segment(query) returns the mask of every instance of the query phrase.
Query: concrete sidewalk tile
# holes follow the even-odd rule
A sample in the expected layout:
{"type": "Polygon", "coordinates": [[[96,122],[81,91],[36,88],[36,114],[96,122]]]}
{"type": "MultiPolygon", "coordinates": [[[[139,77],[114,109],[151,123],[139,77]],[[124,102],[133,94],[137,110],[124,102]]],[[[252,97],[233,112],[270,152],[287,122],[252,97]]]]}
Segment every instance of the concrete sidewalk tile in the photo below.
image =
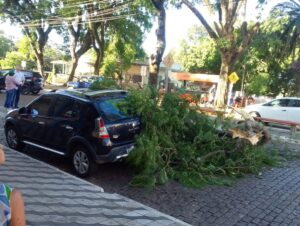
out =
{"type": "Polygon", "coordinates": [[[0,173],[0,181],[17,187],[22,193],[24,197],[25,206],[28,225],[39,226],[45,225],[50,226],[70,225],[74,226],[79,225],[140,225],[158,225],[162,226],[171,224],[176,225],[187,225],[185,223],[125,197],[117,194],[104,193],[102,188],[68,174],[44,163],[27,156],[21,153],[5,148],[7,155],[7,161],[5,167],[1,168],[0,173]],[[16,163],[13,161],[14,157],[18,159],[16,163]]]}
{"type": "Polygon", "coordinates": [[[100,223],[104,225],[108,225],[115,226],[119,225],[121,224],[113,219],[108,219],[105,221],[104,221],[100,223]]]}
{"type": "Polygon", "coordinates": [[[154,222],[153,220],[145,219],[136,219],[134,220],[133,220],[127,223],[129,224],[127,225],[136,226],[148,225],[154,222]]]}

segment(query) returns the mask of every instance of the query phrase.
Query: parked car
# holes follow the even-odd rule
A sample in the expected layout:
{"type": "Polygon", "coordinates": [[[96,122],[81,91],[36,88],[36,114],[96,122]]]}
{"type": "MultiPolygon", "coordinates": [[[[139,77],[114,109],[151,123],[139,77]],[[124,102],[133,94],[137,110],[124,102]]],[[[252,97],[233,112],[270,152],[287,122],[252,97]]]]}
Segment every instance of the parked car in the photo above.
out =
{"type": "Polygon", "coordinates": [[[281,98],[270,101],[265,103],[259,104],[250,105],[245,108],[245,111],[249,113],[253,116],[254,116],[271,119],[279,120],[283,120],[300,123],[300,98],[292,97],[284,97],[286,98],[281,98]]]}
{"type": "Polygon", "coordinates": [[[95,168],[96,163],[114,162],[127,156],[134,149],[134,139],[140,130],[140,122],[139,118],[125,114],[118,105],[126,103],[127,92],[120,90],[113,90],[91,91],[84,89],[78,90],[65,90],[44,94],[39,97],[25,107],[9,112],[5,119],[5,129],[6,139],[9,146],[14,149],[22,148],[24,144],[32,146],[64,156],[70,157],[71,161],[76,173],[82,177],[90,175],[95,168]]]}
{"type": "Polygon", "coordinates": [[[67,87],[70,88],[76,89],[79,88],[89,88],[93,82],[97,81],[101,81],[102,79],[102,77],[98,76],[83,76],[79,78],[78,77],[78,81],[75,81],[67,82],[67,87]]]}
{"type": "MultiPolygon", "coordinates": [[[[22,70],[21,72],[23,73],[25,78],[25,82],[22,88],[22,94],[27,95],[31,93],[34,94],[38,94],[43,88],[43,79],[41,75],[37,72],[31,71],[22,70]]],[[[0,70],[0,90],[4,90],[5,88],[5,78],[8,73],[11,69],[7,69],[3,70],[0,70]]]]}

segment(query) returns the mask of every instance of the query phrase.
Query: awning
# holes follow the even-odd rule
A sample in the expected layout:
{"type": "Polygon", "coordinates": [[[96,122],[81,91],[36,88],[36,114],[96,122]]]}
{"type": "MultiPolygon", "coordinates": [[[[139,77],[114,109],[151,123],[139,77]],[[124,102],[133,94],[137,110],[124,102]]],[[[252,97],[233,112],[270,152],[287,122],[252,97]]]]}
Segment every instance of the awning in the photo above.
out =
{"type": "Polygon", "coordinates": [[[172,78],[179,81],[195,81],[209,83],[218,83],[219,81],[219,75],[203,74],[194,74],[183,72],[173,72],[171,75],[172,78]]]}

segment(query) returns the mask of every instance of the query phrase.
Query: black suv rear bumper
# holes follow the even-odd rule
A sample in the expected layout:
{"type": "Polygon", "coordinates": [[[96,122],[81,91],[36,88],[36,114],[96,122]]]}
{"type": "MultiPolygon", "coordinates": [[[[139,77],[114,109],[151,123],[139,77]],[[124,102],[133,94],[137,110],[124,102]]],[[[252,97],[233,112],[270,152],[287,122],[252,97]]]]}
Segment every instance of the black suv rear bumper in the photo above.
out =
{"type": "Polygon", "coordinates": [[[104,155],[97,155],[96,158],[96,162],[100,164],[102,163],[109,162],[114,162],[120,160],[128,155],[134,148],[134,143],[130,143],[130,144],[125,145],[113,148],[108,154],[104,155]]]}

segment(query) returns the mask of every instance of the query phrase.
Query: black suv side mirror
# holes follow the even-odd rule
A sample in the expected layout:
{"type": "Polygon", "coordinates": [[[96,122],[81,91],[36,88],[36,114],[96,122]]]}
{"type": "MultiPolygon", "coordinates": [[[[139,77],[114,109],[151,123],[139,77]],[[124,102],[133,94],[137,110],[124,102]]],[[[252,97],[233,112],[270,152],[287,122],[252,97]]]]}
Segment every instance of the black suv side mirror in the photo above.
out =
{"type": "Polygon", "coordinates": [[[32,113],[30,108],[24,107],[23,107],[19,109],[18,113],[21,114],[31,114],[32,113]]]}
{"type": "Polygon", "coordinates": [[[28,111],[26,107],[21,107],[23,108],[20,108],[18,112],[20,113],[18,114],[24,114],[28,113],[28,111]]]}

